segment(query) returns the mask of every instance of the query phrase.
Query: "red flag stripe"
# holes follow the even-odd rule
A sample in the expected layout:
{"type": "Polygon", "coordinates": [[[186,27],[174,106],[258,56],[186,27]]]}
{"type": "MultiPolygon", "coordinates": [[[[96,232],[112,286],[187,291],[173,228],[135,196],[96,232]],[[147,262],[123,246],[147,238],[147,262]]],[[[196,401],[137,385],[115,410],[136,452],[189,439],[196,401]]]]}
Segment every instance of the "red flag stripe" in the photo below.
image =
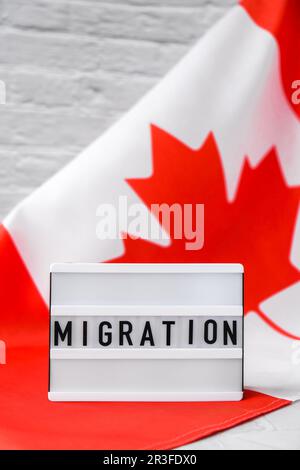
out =
{"type": "Polygon", "coordinates": [[[241,0],[241,4],[247,11],[255,22],[261,27],[269,31],[276,39],[280,49],[282,78],[284,88],[288,101],[300,118],[300,105],[293,102],[292,97],[294,92],[293,85],[295,81],[300,80],[300,62],[299,58],[300,42],[300,4],[299,0],[241,0]]]}

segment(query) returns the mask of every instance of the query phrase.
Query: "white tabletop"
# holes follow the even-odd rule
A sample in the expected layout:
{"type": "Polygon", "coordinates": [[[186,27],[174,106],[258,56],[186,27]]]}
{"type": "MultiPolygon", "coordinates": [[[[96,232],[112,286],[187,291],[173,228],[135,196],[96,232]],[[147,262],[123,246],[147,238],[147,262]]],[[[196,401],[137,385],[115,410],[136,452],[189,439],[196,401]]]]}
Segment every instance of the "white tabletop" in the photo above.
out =
{"type": "Polygon", "coordinates": [[[183,447],[180,449],[195,450],[300,450],[300,401],[290,406],[260,418],[198,442],[183,447]]]}

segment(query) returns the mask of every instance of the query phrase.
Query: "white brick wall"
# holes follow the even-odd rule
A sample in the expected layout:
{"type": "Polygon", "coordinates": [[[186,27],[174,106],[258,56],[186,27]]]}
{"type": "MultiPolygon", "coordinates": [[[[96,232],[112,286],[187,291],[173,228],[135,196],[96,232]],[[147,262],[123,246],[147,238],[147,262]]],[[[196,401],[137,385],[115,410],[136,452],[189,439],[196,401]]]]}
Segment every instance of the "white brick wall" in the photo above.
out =
{"type": "Polygon", "coordinates": [[[153,85],[158,81],[185,52],[236,0],[0,0],[0,79],[7,83],[7,104],[0,107],[0,220],[19,201],[65,164],[81,149],[88,144],[130,107],[153,85]]]}

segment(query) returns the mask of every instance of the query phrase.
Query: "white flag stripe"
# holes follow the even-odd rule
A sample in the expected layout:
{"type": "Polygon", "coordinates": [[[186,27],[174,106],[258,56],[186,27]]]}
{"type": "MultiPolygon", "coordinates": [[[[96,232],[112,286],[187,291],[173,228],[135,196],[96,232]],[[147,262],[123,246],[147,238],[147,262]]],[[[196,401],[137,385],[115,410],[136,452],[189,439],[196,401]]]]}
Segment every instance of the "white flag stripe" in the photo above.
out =
{"type": "Polygon", "coordinates": [[[293,401],[300,399],[300,341],[295,341],[279,334],[268,325],[255,313],[251,313],[246,317],[245,324],[245,387],[273,396],[293,401]]]}
{"type": "Polygon", "coordinates": [[[300,281],[294,285],[284,290],[273,296],[261,304],[260,308],[264,314],[280,327],[294,336],[300,337],[300,281]]]}
{"type": "Polygon", "coordinates": [[[299,206],[299,210],[298,215],[295,232],[292,249],[291,258],[292,262],[295,266],[296,268],[300,270],[300,204],[299,206]]]}

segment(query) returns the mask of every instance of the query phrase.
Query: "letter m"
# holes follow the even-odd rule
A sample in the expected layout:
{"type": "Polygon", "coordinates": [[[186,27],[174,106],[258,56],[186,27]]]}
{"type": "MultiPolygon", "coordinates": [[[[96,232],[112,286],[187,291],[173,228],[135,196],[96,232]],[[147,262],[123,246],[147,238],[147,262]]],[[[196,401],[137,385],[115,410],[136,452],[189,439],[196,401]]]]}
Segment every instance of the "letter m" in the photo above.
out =
{"type": "Polygon", "coordinates": [[[67,323],[64,329],[63,330],[59,322],[60,321],[55,321],[54,324],[54,346],[58,346],[60,342],[64,342],[67,338],[67,344],[68,346],[72,346],[72,321],[67,322],[67,323]]]}

